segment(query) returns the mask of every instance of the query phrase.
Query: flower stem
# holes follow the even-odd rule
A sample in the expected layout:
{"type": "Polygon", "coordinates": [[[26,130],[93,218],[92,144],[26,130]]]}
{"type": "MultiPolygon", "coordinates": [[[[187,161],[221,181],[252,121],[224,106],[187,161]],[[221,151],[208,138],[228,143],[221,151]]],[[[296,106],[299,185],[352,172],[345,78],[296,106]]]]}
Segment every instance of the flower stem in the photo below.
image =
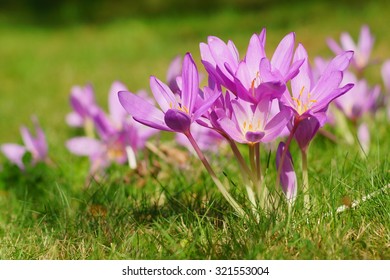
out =
{"type": "Polygon", "coordinates": [[[301,150],[302,162],[302,171],[303,183],[304,203],[304,208],[309,211],[310,205],[309,189],[308,170],[307,153],[307,149],[303,150],[301,150]]]}
{"type": "Polygon", "coordinates": [[[184,133],[190,142],[197,154],[199,158],[202,162],[208,172],[219,190],[232,207],[234,208],[239,215],[239,216],[243,217],[245,216],[245,212],[243,210],[230,194],[222,183],[217,177],[215,173],[204,155],[190,132],[189,131],[185,133],[184,133]]]}

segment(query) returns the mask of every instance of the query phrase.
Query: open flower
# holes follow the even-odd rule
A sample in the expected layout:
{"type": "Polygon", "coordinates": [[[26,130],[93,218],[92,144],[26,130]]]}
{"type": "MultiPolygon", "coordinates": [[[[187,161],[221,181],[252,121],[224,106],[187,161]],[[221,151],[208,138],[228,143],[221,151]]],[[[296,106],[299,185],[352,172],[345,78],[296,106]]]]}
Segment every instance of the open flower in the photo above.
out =
{"type": "Polygon", "coordinates": [[[267,143],[272,141],[279,136],[284,129],[291,118],[291,111],[287,109],[281,111],[274,116],[271,116],[271,99],[264,98],[255,106],[248,102],[237,99],[231,101],[232,104],[233,114],[231,119],[224,117],[219,120],[218,121],[221,127],[231,138],[240,143],[258,143],[260,142],[267,143]]]}
{"type": "Polygon", "coordinates": [[[291,94],[287,89],[280,101],[282,107],[286,106],[292,109],[294,113],[294,121],[298,122],[310,116],[317,118],[318,121],[322,127],[326,120],[326,111],[331,101],[340,96],[352,88],[354,84],[347,84],[342,87],[340,87],[343,77],[343,72],[348,66],[353,54],[352,52],[345,52],[337,56],[330,61],[320,77],[316,81],[313,77],[313,74],[308,59],[307,53],[303,46],[299,43],[294,57],[294,61],[305,59],[297,76],[294,77],[291,81],[291,94]]]}
{"type": "Polygon", "coordinates": [[[346,94],[342,95],[335,99],[335,104],[348,118],[354,122],[358,121],[364,114],[375,109],[377,104],[378,99],[380,94],[380,89],[379,85],[370,88],[366,80],[364,79],[358,80],[356,76],[352,73],[348,71],[344,72],[343,84],[353,83],[354,87],[349,91],[346,94]]]}
{"type": "Polygon", "coordinates": [[[330,38],[327,41],[329,48],[337,55],[341,54],[345,51],[354,51],[354,56],[351,62],[358,72],[362,72],[370,63],[370,58],[373,46],[375,40],[369,28],[366,24],[361,27],[359,38],[357,44],[354,41],[349,33],[343,32],[340,37],[341,46],[334,40],[330,38]]]}
{"type": "MultiPolygon", "coordinates": [[[[108,100],[109,110],[109,115],[105,114],[102,110],[95,110],[91,116],[98,135],[99,139],[88,137],[76,137],[67,141],[66,146],[73,153],[82,156],[88,156],[91,162],[90,174],[94,175],[102,171],[113,163],[122,164],[128,162],[131,168],[135,168],[137,164],[136,157],[137,151],[145,146],[147,139],[157,132],[156,131],[137,123],[130,118],[119,102],[118,97],[118,92],[127,89],[121,82],[114,82],[111,87],[108,100]]],[[[139,95],[143,95],[147,98],[144,92],[139,95]]]]}
{"type": "MultiPolygon", "coordinates": [[[[159,109],[143,98],[128,91],[119,91],[119,101],[127,112],[137,121],[145,125],[159,130],[172,131],[184,133],[188,133],[190,129],[191,124],[204,114],[215,100],[219,97],[220,91],[214,91],[210,98],[206,99],[200,107],[196,106],[197,100],[199,98],[199,77],[197,68],[192,58],[191,54],[187,53],[183,60],[181,80],[181,93],[180,97],[174,94],[169,87],[154,76],[150,77],[150,86],[154,96],[161,109],[159,109]]],[[[211,91],[207,87],[205,90],[211,91]]]]}
{"type": "Polygon", "coordinates": [[[32,120],[35,128],[35,132],[36,136],[34,137],[28,128],[22,126],[20,130],[24,146],[22,145],[11,143],[2,144],[1,149],[2,153],[13,163],[17,165],[23,171],[25,168],[23,161],[23,157],[27,151],[32,154],[32,163],[33,165],[39,162],[43,162],[48,160],[48,148],[45,135],[42,129],[39,124],[38,119],[34,117],[32,120]]]}
{"type": "Polygon", "coordinates": [[[238,52],[233,42],[229,41],[226,45],[220,38],[210,36],[207,44],[201,42],[200,46],[202,61],[208,73],[219,84],[223,86],[236,95],[243,99],[255,104],[267,95],[277,98],[285,91],[285,83],[298,73],[298,69],[303,61],[297,61],[291,65],[294,48],[295,34],[291,33],[284,37],[279,44],[270,60],[266,57],[265,50],[265,41],[266,31],[264,28],[260,34],[254,34],[250,40],[245,58],[240,61],[238,52]]]}

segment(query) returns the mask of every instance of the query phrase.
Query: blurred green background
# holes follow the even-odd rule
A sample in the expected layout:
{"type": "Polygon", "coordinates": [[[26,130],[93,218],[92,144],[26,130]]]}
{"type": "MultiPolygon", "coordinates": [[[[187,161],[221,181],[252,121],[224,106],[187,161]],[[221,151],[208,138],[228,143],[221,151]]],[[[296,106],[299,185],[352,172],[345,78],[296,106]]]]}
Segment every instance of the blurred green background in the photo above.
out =
{"type": "MultiPolygon", "coordinates": [[[[0,142],[20,142],[19,128],[21,124],[30,124],[30,116],[36,114],[47,134],[51,149],[64,149],[64,141],[71,136],[72,130],[66,126],[64,120],[66,113],[70,111],[68,100],[70,90],[73,85],[93,84],[100,104],[105,108],[108,91],[113,80],[122,80],[132,92],[148,86],[148,77],[152,74],[164,79],[171,59],[177,55],[192,52],[202,72],[199,56],[199,43],[207,40],[208,35],[218,36],[226,41],[231,38],[243,54],[250,36],[263,28],[267,27],[267,49],[270,56],[277,43],[288,33],[295,30],[297,42],[303,42],[312,60],[317,54],[330,57],[331,53],[325,43],[327,37],[339,38],[341,32],[348,30],[356,39],[362,24],[368,24],[376,38],[373,56],[380,61],[390,56],[390,34],[387,23],[390,15],[389,1],[273,1],[269,0],[187,1],[172,0],[168,1],[150,0],[139,1],[71,0],[0,1],[0,142]]],[[[371,68],[373,82],[380,82],[379,64],[371,68]]]]}

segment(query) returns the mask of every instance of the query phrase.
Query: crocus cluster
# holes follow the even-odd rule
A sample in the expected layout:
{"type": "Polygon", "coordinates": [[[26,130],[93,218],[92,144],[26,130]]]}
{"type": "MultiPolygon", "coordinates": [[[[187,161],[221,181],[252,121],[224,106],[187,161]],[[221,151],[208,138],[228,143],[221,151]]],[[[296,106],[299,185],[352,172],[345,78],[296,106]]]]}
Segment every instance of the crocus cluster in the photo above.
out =
{"type": "Polygon", "coordinates": [[[0,150],[6,157],[10,161],[16,165],[22,170],[26,169],[25,163],[23,159],[26,153],[30,153],[32,157],[31,165],[34,165],[39,162],[49,162],[48,153],[48,147],[45,135],[42,129],[39,124],[38,119],[34,116],[32,119],[36,133],[32,133],[27,127],[23,126],[20,129],[20,131],[24,145],[13,143],[6,143],[0,146],[0,150]]]}
{"type": "MultiPolygon", "coordinates": [[[[108,98],[108,114],[96,104],[95,99],[94,92],[91,86],[73,88],[70,97],[70,103],[73,109],[73,111],[67,115],[67,121],[69,125],[77,127],[84,127],[87,136],[75,137],[67,141],[66,145],[69,151],[80,156],[88,156],[91,163],[90,174],[93,178],[98,179],[105,169],[113,163],[120,164],[128,163],[133,170],[137,166],[136,155],[139,150],[144,148],[146,140],[157,132],[135,122],[129,118],[117,99],[117,91],[126,90],[126,86],[117,81],[112,84],[108,98]]],[[[140,95],[148,96],[145,92],[139,92],[140,95]]]]}
{"type": "MultiPolygon", "coordinates": [[[[327,41],[335,56],[329,59],[316,58],[314,68],[304,46],[295,40],[295,33],[288,33],[280,42],[270,56],[266,54],[266,28],[251,37],[245,53],[240,55],[233,41],[226,42],[215,36],[208,37],[206,42],[200,43],[200,55],[205,75],[201,73],[191,53],[176,57],[170,65],[164,82],[155,76],[149,77],[150,89],[154,98],[150,98],[146,91],[131,92],[120,82],[113,82],[108,97],[108,113],[97,104],[92,85],[72,87],[70,98],[70,104],[73,110],[65,119],[69,126],[82,128],[85,135],[72,138],[65,143],[70,153],[88,157],[91,164],[88,178],[98,178],[112,164],[129,164],[130,168],[136,168],[139,153],[159,130],[177,134],[176,142],[186,147],[200,159],[218,189],[239,216],[246,216],[249,212],[231,194],[228,183],[223,183],[209,161],[204,151],[218,151],[222,142],[230,147],[241,174],[241,185],[247,194],[253,216],[259,220],[259,210],[269,211],[274,208],[275,197],[270,189],[284,192],[289,211],[300,192],[304,200],[305,209],[310,209],[311,205],[309,193],[308,154],[310,143],[327,122],[343,128],[353,126],[363,151],[368,154],[370,134],[364,116],[374,113],[379,106],[386,105],[390,121],[390,60],[383,62],[382,76],[386,92],[383,96],[379,85],[370,85],[365,77],[365,69],[375,61],[370,57],[375,39],[366,25],[361,28],[360,36],[356,44],[348,33],[342,33],[339,45],[333,38],[327,41]],[[276,182],[272,182],[266,177],[268,165],[262,163],[261,151],[271,152],[276,150],[275,159],[276,182]],[[301,154],[301,164],[302,178],[300,186],[290,150],[292,141],[296,142],[301,154]],[[332,100],[337,111],[328,112],[332,100]]],[[[5,144],[0,147],[4,155],[21,169],[25,169],[23,158],[26,152],[32,153],[32,164],[48,160],[46,138],[35,117],[36,138],[24,127],[20,128],[24,145],[5,144]]]]}
{"type": "MultiPolygon", "coordinates": [[[[281,142],[277,151],[277,166],[278,174],[277,185],[281,184],[291,206],[297,193],[297,182],[292,163],[291,156],[288,151],[291,140],[295,138],[305,157],[310,142],[320,127],[326,123],[326,113],[330,102],[342,95],[352,88],[353,84],[342,85],[343,75],[353,56],[353,51],[343,51],[327,63],[320,75],[315,76],[311,68],[306,50],[300,43],[295,49],[295,33],[290,33],[283,38],[270,58],[265,53],[266,31],[264,28],[260,34],[254,34],[251,38],[245,55],[241,58],[237,49],[232,41],[225,42],[217,37],[210,36],[206,43],[200,43],[202,63],[207,73],[207,85],[200,89],[198,68],[191,54],[187,53],[183,59],[181,75],[176,78],[177,90],[164,83],[156,77],[150,76],[150,87],[158,107],[137,94],[127,91],[119,91],[120,103],[135,121],[156,129],[178,133],[186,137],[223,195],[239,214],[243,216],[244,210],[229,193],[228,188],[221,182],[202,151],[193,135],[199,124],[224,137],[231,147],[241,171],[244,185],[255,214],[259,206],[266,211],[268,200],[268,189],[265,182],[260,157],[261,144],[274,143],[279,139],[288,135],[286,143],[281,142]],[[237,146],[238,143],[247,146],[250,161],[246,161],[237,146]]],[[[308,185],[307,172],[303,183],[308,185]]]]}
{"type": "MultiPolygon", "coordinates": [[[[366,116],[370,114],[374,114],[380,104],[381,94],[381,89],[379,85],[370,85],[365,75],[366,69],[375,62],[371,55],[375,39],[367,25],[363,25],[361,28],[357,44],[355,43],[350,34],[346,32],[342,33],[340,37],[340,46],[334,39],[328,39],[328,45],[333,52],[337,54],[345,50],[353,50],[354,54],[349,67],[344,73],[343,84],[351,83],[355,85],[353,89],[335,100],[335,106],[341,114],[337,112],[333,111],[336,116],[337,125],[342,131],[342,135],[349,144],[353,144],[356,138],[362,149],[362,155],[369,153],[370,141],[370,135],[369,128],[365,120],[366,116]]],[[[321,59],[317,58],[317,65],[320,69],[324,63],[321,59]]],[[[386,63],[382,68],[386,70],[386,63]]],[[[382,73],[387,72],[383,69],[382,73]]]]}

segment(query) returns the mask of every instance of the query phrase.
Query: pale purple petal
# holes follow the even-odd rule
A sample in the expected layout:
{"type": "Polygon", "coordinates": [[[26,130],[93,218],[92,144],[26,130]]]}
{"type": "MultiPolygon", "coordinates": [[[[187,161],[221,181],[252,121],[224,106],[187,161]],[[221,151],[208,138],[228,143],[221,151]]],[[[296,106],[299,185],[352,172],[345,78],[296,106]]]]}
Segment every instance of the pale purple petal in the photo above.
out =
{"type": "Polygon", "coordinates": [[[292,114],[290,110],[286,109],[284,110],[283,110],[277,114],[265,125],[264,129],[265,135],[263,139],[262,138],[262,142],[266,143],[271,142],[277,138],[278,137],[280,137],[283,131],[287,126],[287,125],[291,118],[292,114]]]}
{"type": "Polygon", "coordinates": [[[173,92],[178,92],[179,90],[179,88],[177,84],[176,79],[179,76],[181,76],[182,63],[182,59],[181,56],[176,56],[172,61],[170,64],[168,69],[166,78],[168,85],[172,91],[173,92]]]}
{"type": "Polygon", "coordinates": [[[179,106],[175,96],[169,87],[154,76],[150,76],[150,87],[154,96],[155,99],[159,105],[163,112],[165,112],[170,109],[175,108],[179,106]]]}
{"type": "MultiPolygon", "coordinates": [[[[205,100],[204,100],[202,105],[198,108],[197,107],[192,118],[192,122],[196,120],[204,114],[213,104],[219,97],[222,93],[220,90],[216,89],[212,94],[211,91],[208,95],[209,97],[205,100]]],[[[205,91],[209,90],[212,91],[211,89],[205,88],[205,91]]]]}
{"type": "Polygon", "coordinates": [[[111,86],[109,93],[108,105],[110,117],[113,122],[114,122],[116,126],[121,127],[122,123],[126,118],[127,114],[123,107],[120,103],[118,97],[118,92],[121,91],[128,91],[128,90],[125,85],[118,81],[115,81],[111,86]]]}
{"type": "Polygon", "coordinates": [[[360,145],[362,149],[365,154],[368,154],[370,145],[370,133],[368,128],[366,124],[364,123],[363,123],[358,127],[358,131],[357,134],[360,145]]]}
{"type": "Polygon", "coordinates": [[[101,154],[105,152],[105,147],[103,143],[99,140],[87,137],[76,137],[67,141],[66,144],[67,149],[72,153],[76,155],[93,157],[101,154]]]}
{"type": "Polygon", "coordinates": [[[384,62],[381,69],[382,78],[385,86],[385,88],[388,94],[390,94],[390,59],[384,62]]]}
{"type": "Polygon", "coordinates": [[[66,122],[69,126],[76,127],[82,127],[83,125],[83,118],[79,117],[81,116],[75,112],[71,112],[66,115],[66,122]]]}
{"type": "Polygon", "coordinates": [[[182,70],[182,105],[187,109],[189,114],[192,114],[199,90],[199,80],[198,71],[190,53],[187,53],[184,58],[182,70]]]}
{"type": "Polygon", "coordinates": [[[247,141],[242,134],[240,130],[238,130],[235,123],[231,120],[226,117],[223,118],[218,120],[218,122],[221,128],[235,141],[241,143],[247,143],[247,141]]]}
{"type": "Polygon", "coordinates": [[[355,51],[357,49],[356,45],[353,40],[349,33],[343,32],[340,37],[340,41],[342,46],[344,50],[350,50],[355,51]]]}
{"type": "Polygon", "coordinates": [[[165,124],[164,117],[164,113],[148,102],[142,98],[130,92],[123,91],[118,93],[120,103],[121,103],[124,108],[133,118],[139,122],[151,127],[162,130],[171,131],[171,129],[165,124]]]}
{"type": "Polygon", "coordinates": [[[344,51],[340,46],[334,39],[330,38],[329,37],[326,41],[329,47],[336,55],[340,54],[344,51]]]}
{"type": "MultiPolygon", "coordinates": [[[[367,25],[363,25],[361,29],[360,35],[359,37],[358,48],[363,56],[366,58],[364,59],[368,60],[371,54],[372,48],[374,43],[374,39],[372,35],[371,34],[369,27],[367,25]]],[[[366,61],[367,64],[368,61],[366,61]]]]}
{"type": "Polygon", "coordinates": [[[292,59],[294,49],[295,39],[295,33],[293,32],[285,36],[281,41],[277,47],[272,57],[271,62],[272,66],[279,70],[283,77],[286,77],[289,71],[290,66],[292,59]]]}
{"type": "Polygon", "coordinates": [[[16,165],[22,170],[26,169],[25,168],[22,160],[24,155],[27,151],[25,147],[17,144],[10,143],[8,144],[4,144],[0,146],[0,149],[7,159],[16,165]]]}
{"type": "MultiPolygon", "coordinates": [[[[287,151],[286,156],[283,161],[280,176],[280,183],[283,191],[286,196],[288,202],[291,206],[293,204],[296,198],[297,194],[297,179],[296,174],[294,170],[293,163],[291,155],[289,151],[287,151]]],[[[280,143],[277,150],[276,157],[276,167],[278,170],[282,155],[285,148],[285,143],[281,142],[280,143]]]]}
{"type": "Polygon", "coordinates": [[[262,43],[259,38],[257,34],[253,34],[251,38],[248,47],[245,59],[245,63],[247,67],[249,73],[253,76],[259,71],[260,62],[263,57],[265,57],[264,45],[262,45],[262,43]]]}

